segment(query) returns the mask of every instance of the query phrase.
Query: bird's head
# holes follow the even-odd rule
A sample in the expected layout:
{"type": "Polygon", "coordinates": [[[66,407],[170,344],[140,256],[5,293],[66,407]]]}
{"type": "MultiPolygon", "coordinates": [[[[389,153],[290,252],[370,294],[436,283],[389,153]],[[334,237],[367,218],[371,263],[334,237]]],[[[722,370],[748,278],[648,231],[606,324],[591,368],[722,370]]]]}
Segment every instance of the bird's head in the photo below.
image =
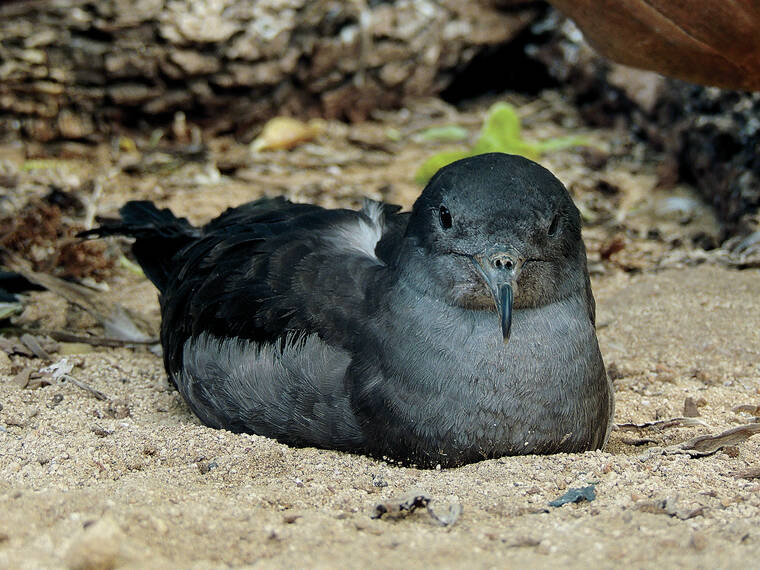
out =
{"type": "Polygon", "coordinates": [[[425,278],[417,283],[418,288],[424,281],[426,293],[443,297],[448,303],[470,309],[498,311],[505,343],[509,338],[513,308],[536,307],[554,302],[586,286],[587,278],[585,250],[581,237],[581,221],[579,212],[562,183],[546,169],[523,157],[498,153],[490,153],[460,160],[441,169],[430,181],[414,205],[399,260],[409,255],[421,261],[425,278]]]}

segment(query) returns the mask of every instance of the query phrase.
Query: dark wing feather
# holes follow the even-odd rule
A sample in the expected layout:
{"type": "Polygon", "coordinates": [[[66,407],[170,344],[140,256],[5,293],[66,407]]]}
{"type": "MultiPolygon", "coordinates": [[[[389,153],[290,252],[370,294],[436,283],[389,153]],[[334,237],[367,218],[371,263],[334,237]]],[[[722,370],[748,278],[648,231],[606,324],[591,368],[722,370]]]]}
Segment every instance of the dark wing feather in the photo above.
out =
{"type": "Polygon", "coordinates": [[[201,231],[194,227],[184,218],[177,218],[167,209],[157,209],[154,204],[148,201],[130,201],[120,209],[120,219],[112,220],[101,220],[101,227],[79,233],[77,237],[88,238],[98,236],[123,235],[136,238],[132,251],[147,277],[153,282],[161,292],[165,289],[173,263],[172,260],[176,253],[201,235],[201,231]]]}
{"type": "Polygon", "coordinates": [[[411,212],[399,213],[401,206],[384,204],[384,218],[385,220],[382,237],[378,243],[375,250],[377,257],[389,266],[395,263],[411,214],[411,212]]]}
{"type": "Polygon", "coordinates": [[[388,207],[375,211],[327,210],[312,205],[294,204],[282,199],[264,199],[229,210],[203,228],[203,235],[179,251],[172,260],[173,269],[162,297],[162,334],[167,370],[175,376],[182,368],[182,351],[186,339],[205,333],[221,338],[233,336],[262,343],[273,343],[290,334],[315,334],[333,346],[346,346],[361,328],[367,312],[372,310],[373,281],[379,278],[386,260],[393,254],[405,217],[393,214],[398,208],[388,207]],[[373,254],[376,242],[389,244],[381,256],[373,254]]]}

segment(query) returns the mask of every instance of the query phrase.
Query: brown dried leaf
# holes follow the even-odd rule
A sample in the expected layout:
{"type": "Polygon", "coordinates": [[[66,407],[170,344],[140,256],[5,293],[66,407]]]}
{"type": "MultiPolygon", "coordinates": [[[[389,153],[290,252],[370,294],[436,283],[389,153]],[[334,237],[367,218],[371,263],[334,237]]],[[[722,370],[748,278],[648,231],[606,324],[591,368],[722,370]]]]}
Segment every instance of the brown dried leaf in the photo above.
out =
{"type": "Polygon", "coordinates": [[[745,413],[756,416],[760,415],[760,405],[745,404],[743,405],[735,406],[732,410],[732,412],[737,413],[745,413]]]}
{"type": "Polygon", "coordinates": [[[255,152],[267,150],[288,150],[302,143],[312,140],[324,131],[325,125],[324,121],[316,119],[306,123],[291,117],[275,117],[266,123],[261,134],[251,143],[251,149],[255,152]]]}
{"type": "Polygon", "coordinates": [[[684,417],[697,417],[701,415],[698,409],[697,403],[694,399],[690,397],[686,397],[684,401],[684,411],[683,413],[684,417]]]}
{"type": "Polygon", "coordinates": [[[34,367],[29,366],[20,371],[13,379],[12,382],[20,388],[26,388],[29,383],[30,378],[31,374],[34,370],[34,367]]]}

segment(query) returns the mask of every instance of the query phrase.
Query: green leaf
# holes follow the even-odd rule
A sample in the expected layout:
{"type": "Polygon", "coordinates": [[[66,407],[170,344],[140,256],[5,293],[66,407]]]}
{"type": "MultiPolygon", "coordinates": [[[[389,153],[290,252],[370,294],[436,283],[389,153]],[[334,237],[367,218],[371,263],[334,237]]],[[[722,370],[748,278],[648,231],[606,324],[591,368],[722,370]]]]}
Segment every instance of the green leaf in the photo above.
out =
{"type": "Polygon", "coordinates": [[[480,137],[473,150],[475,155],[491,152],[498,152],[521,155],[534,160],[540,158],[541,152],[537,144],[524,141],[522,137],[520,120],[513,106],[500,101],[492,106],[486,118],[480,137]]]}
{"type": "Polygon", "coordinates": [[[423,141],[431,142],[435,141],[442,142],[453,142],[465,139],[469,136],[468,130],[458,125],[444,125],[446,126],[433,127],[423,130],[415,134],[414,138],[423,141]]]}
{"type": "Polygon", "coordinates": [[[464,150],[457,150],[453,151],[445,151],[436,154],[427,159],[417,171],[415,175],[415,180],[420,184],[424,184],[441,168],[457,160],[473,156],[472,152],[464,150]]]}
{"type": "MultiPolygon", "coordinates": [[[[533,160],[539,160],[544,153],[556,151],[577,146],[594,146],[588,138],[581,136],[561,137],[544,141],[527,141],[523,139],[520,120],[513,106],[505,102],[499,102],[490,107],[478,139],[471,150],[462,149],[442,152],[434,155],[425,161],[415,175],[415,180],[421,184],[426,183],[440,168],[462,158],[492,152],[499,152],[520,155],[533,160]]],[[[425,133],[433,132],[433,136],[445,132],[455,126],[443,127],[428,129],[425,133]]]]}
{"type": "Polygon", "coordinates": [[[490,108],[478,141],[476,143],[474,149],[475,153],[492,152],[497,152],[501,149],[517,147],[521,140],[521,127],[519,118],[513,107],[506,103],[500,102],[495,104],[490,108]]]}
{"type": "Polygon", "coordinates": [[[567,137],[561,137],[537,143],[540,153],[542,154],[579,146],[585,146],[587,147],[594,146],[588,137],[582,136],[569,136],[567,137]]]}

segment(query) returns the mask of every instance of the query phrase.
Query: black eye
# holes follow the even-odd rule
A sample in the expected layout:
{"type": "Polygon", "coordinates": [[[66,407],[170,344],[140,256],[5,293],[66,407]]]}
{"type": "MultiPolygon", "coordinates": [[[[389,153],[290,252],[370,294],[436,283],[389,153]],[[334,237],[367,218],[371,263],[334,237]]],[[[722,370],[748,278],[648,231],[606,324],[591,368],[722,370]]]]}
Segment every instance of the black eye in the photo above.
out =
{"type": "Polygon", "coordinates": [[[452,227],[452,217],[449,211],[445,206],[441,205],[439,209],[439,213],[440,219],[441,224],[444,229],[448,229],[452,227]]]}
{"type": "Polygon", "coordinates": [[[560,216],[556,213],[548,229],[548,235],[553,237],[556,233],[558,228],[560,216]]]}

